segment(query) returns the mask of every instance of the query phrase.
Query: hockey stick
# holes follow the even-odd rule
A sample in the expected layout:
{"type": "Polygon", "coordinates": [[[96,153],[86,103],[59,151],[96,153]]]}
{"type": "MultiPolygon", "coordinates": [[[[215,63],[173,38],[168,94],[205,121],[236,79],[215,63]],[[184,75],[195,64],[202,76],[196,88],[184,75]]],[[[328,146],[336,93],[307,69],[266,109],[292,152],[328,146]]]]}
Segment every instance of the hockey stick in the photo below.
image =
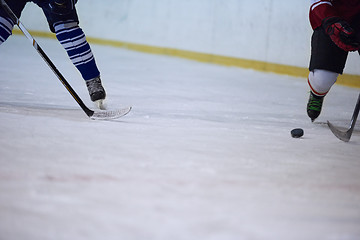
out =
{"type": "Polygon", "coordinates": [[[45,53],[25,27],[20,21],[4,0],[0,0],[0,3],[9,16],[16,24],[23,33],[31,42],[33,46],[44,60],[54,73],[67,90],[72,96],[86,114],[89,117],[93,119],[97,119],[101,120],[112,119],[120,117],[126,115],[131,109],[131,107],[113,111],[104,111],[96,112],[90,109],[86,106],[78,95],[75,91],[70,85],[45,53]]]}
{"type": "Polygon", "coordinates": [[[356,123],[360,108],[360,93],[355,107],[354,112],[352,116],[351,121],[349,128],[345,132],[338,129],[332,124],[328,121],[327,122],[328,125],[330,129],[336,137],[345,142],[348,142],[350,139],[356,123]]]}

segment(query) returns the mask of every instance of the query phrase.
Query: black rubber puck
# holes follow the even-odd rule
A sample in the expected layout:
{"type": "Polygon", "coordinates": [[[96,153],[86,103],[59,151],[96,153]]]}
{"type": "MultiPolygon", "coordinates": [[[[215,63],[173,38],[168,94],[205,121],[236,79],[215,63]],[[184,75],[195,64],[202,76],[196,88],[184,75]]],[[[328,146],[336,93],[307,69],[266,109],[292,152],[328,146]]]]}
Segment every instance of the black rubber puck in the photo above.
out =
{"type": "Polygon", "coordinates": [[[300,128],[296,128],[292,130],[291,131],[291,136],[294,138],[299,138],[303,136],[304,134],[304,130],[300,128]]]}

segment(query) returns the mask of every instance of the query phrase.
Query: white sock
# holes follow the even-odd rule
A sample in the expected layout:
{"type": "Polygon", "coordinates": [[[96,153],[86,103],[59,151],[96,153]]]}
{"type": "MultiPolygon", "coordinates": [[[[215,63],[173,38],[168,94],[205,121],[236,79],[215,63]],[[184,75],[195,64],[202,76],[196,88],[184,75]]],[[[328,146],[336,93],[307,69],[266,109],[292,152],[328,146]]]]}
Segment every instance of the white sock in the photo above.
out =
{"type": "Polygon", "coordinates": [[[334,72],[329,71],[320,69],[314,69],[316,70],[310,72],[309,75],[308,79],[308,83],[310,87],[312,92],[316,95],[321,96],[325,96],[333,85],[334,85],[336,81],[339,74],[334,72]]]}

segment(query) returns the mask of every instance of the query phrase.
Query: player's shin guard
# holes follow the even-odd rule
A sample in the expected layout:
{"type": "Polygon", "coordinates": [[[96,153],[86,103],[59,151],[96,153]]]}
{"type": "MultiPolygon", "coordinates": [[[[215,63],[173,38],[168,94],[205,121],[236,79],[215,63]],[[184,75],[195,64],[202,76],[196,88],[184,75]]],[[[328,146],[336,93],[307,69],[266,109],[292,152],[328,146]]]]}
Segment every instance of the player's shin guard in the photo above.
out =
{"type": "Polygon", "coordinates": [[[57,38],[66,51],[67,51],[68,55],[73,63],[80,72],[84,80],[88,80],[93,79],[99,76],[100,74],[95,62],[95,60],[89,45],[87,41],[84,33],[77,23],[73,21],[69,21],[65,22],[59,22],[54,24],[55,33],[57,38]]]}
{"type": "Polygon", "coordinates": [[[9,18],[6,18],[0,17],[0,45],[4,42],[5,42],[8,37],[12,34],[12,31],[14,24],[9,18]]]}

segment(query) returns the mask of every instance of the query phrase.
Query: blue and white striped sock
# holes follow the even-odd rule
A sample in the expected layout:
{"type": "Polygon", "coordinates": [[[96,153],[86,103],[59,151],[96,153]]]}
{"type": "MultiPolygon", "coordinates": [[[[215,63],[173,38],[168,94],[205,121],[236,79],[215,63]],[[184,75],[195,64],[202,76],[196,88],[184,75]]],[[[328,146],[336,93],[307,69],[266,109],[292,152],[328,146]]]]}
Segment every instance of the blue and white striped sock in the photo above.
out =
{"type": "Polygon", "coordinates": [[[4,42],[5,42],[8,37],[12,34],[12,31],[14,24],[9,18],[6,18],[0,17],[0,45],[4,42]]]}
{"type": "Polygon", "coordinates": [[[93,55],[84,33],[77,23],[71,20],[66,22],[59,22],[54,24],[55,33],[57,38],[61,44],[67,52],[72,62],[80,72],[84,80],[89,80],[99,76],[100,74],[98,69],[93,55]]]}

